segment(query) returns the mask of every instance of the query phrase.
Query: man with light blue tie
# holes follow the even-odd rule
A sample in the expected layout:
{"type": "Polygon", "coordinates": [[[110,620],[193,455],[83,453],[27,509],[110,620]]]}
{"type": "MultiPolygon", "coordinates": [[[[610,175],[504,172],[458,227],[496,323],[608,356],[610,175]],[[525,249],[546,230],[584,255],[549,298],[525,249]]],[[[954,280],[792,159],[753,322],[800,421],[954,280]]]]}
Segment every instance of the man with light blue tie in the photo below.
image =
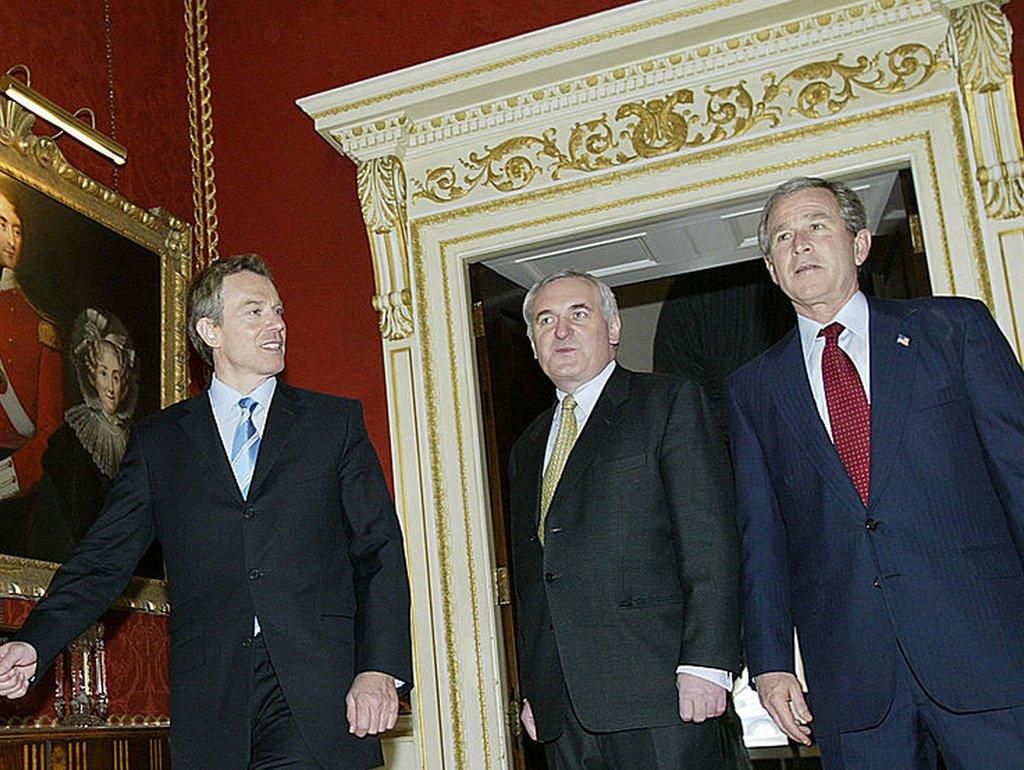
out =
{"type": "Polygon", "coordinates": [[[18,698],[67,643],[105,610],[122,591],[137,560],[155,535],[163,545],[170,587],[172,757],[176,770],[268,770],[272,768],[361,770],[383,764],[377,735],[394,726],[397,715],[397,686],[408,688],[412,683],[408,591],[401,532],[377,457],[368,439],[358,402],[294,388],[276,379],[284,366],[286,331],[282,305],[265,262],[254,254],[216,261],[196,275],[188,295],[188,332],[198,352],[213,369],[210,390],[140,422],[133,432],[121,469],[97,522],[55,576],[47,592],[13,642],[0,648],[0,695],[18,698]]]}
{"type": "Polygon", "coordinates": [[[766,203],[757,233],[770,275],[794,305],[799,324],[781,341],[732,375],[727,382],[741,544],[744,638],[750,673],[763,704],[783,731],[802,744],[818,738],[825,770],[934,770],[940,753],[948,769],[1018,770],[1024,760],[1024,373],[984,304],[966,298],[932,297],[898,302],[866,297],[858,288],[858,268],[868,257],[872,240],[862,203],[846,184],[815,178],[796,178],[776,188],[766,203]],[[797,630],[809,690],[806,698],[794,673],[794,626],[797,630]]]}

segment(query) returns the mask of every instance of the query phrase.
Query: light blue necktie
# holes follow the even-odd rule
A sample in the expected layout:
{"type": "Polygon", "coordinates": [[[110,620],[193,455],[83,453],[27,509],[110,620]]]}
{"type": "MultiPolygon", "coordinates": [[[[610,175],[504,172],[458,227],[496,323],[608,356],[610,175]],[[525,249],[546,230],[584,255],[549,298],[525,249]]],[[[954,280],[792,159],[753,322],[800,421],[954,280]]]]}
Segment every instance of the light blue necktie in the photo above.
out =
{"type": "Polygon", "coordinates": [[[244,397],[237,402],[243,414],[234,434],[231,457],[231,466],[243,498],[247,497],[255,466],[260,443],[260,437],[252,418],[253,413],[259,405],[255,399],[248,397],[244,397]]]}

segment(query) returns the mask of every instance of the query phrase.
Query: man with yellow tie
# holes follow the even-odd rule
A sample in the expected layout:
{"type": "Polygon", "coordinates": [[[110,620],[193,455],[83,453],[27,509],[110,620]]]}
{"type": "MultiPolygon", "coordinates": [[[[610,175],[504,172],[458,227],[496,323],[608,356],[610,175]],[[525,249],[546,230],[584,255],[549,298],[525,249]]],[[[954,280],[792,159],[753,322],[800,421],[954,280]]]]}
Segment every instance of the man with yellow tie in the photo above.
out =
{"type": "Polygon", "coordinates": [[[719,723],[733,674],[739,671],[737,549],[728,460],[699,386],[689,381],[628,371],[614,362],[622,325],[614,295],[606,285],[586,273],[565,271],[545,277],[531,288],[524,301],[524,317],[537,361],[557,389],[558,403],[535,420],[513,447],[510,465],[512,529],[522,720],[530,737],[544,743],[550,770],[720,769],[723,765],[724,735],[719,723]]]}

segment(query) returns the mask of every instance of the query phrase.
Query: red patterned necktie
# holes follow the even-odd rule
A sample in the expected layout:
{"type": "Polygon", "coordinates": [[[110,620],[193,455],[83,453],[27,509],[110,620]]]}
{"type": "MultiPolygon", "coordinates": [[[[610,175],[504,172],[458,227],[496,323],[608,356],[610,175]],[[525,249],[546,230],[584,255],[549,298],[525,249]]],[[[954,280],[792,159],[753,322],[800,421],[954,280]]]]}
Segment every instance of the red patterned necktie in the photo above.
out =
{"type": "Polygon", "coordinates": [[[862,382],[854,364],[846,352],[839,347],[838,339],[844,327],[841,323],[833,322],[821,330],[818,335],[825,338],[825,347],[822,356],[822,371],[826,401],[834,445],[864,505],[868,506],[870,482],[870,405],[867,400],[862,382]]]}

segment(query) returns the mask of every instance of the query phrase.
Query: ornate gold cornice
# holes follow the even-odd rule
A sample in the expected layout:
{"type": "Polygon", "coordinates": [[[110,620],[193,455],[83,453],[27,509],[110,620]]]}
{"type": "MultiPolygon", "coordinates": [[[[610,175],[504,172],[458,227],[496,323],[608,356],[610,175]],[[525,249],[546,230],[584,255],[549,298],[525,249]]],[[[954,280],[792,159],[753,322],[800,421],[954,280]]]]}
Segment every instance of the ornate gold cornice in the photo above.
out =
{"type": "Polygon", "coordinates": [[[218,226],[213,145],[213,127],[208,50],[207,0],[185,0],[186,44],[186,64],[190,133],[190,147],[192,162],[195,239],[194,257],[197,265],[205,265],[217,258],[218,226]]]}
{"type": "Polygon", "coordinates": [[[950,67],[944,47],[933,50],[919,43],[906,43],[893,49],[860,56],[849,65],[839,53],[831,59],[800,65],[780,77],[773,70],[763,74],[758,96],[754,96],[744,80],[718,87],[706,86],[701,93],[688,88],[675,91],[664,98],[620,104],[611,122],[606,113],[576,124],[563,145],[559,143],[557,128],[550,128],[539,135],[517,136],[459,159],[457,164],[429,169],[422,180],[414,180],[414,199],[423,198],[442,204],[461,199],[478,187],[487,186],[500,193],[518,192],[541,177],[556,181],[567,171],[588,173],[738,138],[762,122],[772,129],[789,120],[817,120],[843,111],[860,91],[892,94],[911,91],[930,79],[938,70],[950,67]]]}
{"type": "Polygon", "coordinates": [[[371,302],[380,315],[379,328],[384,340],[393,342],[406,338],[413,333],[413,323],[409,282],[407,232],[408,226],[407,183],[402,161],[395,154],[368,159],[358,165],[357,180],[362,213],[373,253],[377,293],[371,302]]]}
{"type": "MultiPolygon", "coordinates": [[[[508,94],[497,99],[414,120],[402,111],[341,125],[324,131],[346,155],[357,156],[394,142],[399,135],[414,148],[506,124],[512,124],[580,108],[587,104],[602,104],[619,94],[638,90],[655,82],[681,85],[712,78],[716,72],[734,69],[738,62],[747,66],[845,39],[853,42],[867,34],[874,34],[892,24],[925,17],[932,12],[932,4],[926,0],[871,0],[858,4],[776,24],[742,34],[693,45],[670,54],[644,59],[538,88],[508,94]]],[[[320,120],[403,95],[407,91],[400,90],[336,108],[312,113],[313,118],[320,120]]],[[[642,24],[673,22],[684,16],[720,10],[722,6],[690,8],[642,24]]],[[[482,73],[475,69],[418,85],[416,91],[425,91],[443,81],[453,83],[482,73]]],[[[525,58],[541,57],[576,43],[571,41],[525,58]]],[[[491,62],[480,71],[508,66],[507,62],[491,62]]],[[[518,56],[508,62],[523,63],[518,56]]]]}

